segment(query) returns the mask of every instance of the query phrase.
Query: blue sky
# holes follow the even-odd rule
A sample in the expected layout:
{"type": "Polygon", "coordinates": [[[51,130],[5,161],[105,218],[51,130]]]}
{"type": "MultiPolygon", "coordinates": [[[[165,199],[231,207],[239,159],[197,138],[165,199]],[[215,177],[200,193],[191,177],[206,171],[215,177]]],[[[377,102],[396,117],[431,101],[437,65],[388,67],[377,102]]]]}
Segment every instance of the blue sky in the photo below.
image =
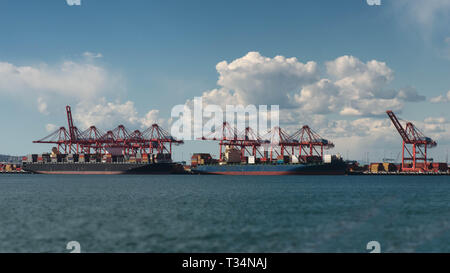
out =
{"type": "MultiPolygon", "coordinates": [[[[448,101],[433,104],[429,100],[434,97],[445,96],[450,89],[450,52],[449,5],[440,0],[424,1],[382,1],[382,6],[370,6],[363,0],[327,1],[201,1],[188,0],[178,1],[104,1],[82,0],[80,6],[68,6],[65,0],[34,1],[0,0],[0,63],[6,63],[16,67],[32,67],[46,73],[49,82],[54,82],[51,77],[60,77],[63,63],[75,64],[78,72],[85,73],[83,69],[96,69],[101,80],[94,79],[91,87],[86,89],[86,96],[70,94],[84,85],[75,86],[61,93],[45,90],[55,85],[21,83],[9,84],[9,76],[0,72],[0,112],[2,116],[2,133],[0,137],[0,153],[17,154],[40,152],[46,148],[30,142],[47,134],[46,124],[65,125],[64,106],[70,103],[78,113],[78,120],[83,121],[83,112],[99,104],[132,102],[137,117],[142,117],[151,110],[159,110],[157,118],[167,120],[174,105],[183,103],[204,92],[218,87],[218,72],[215,65],[224,60],[230,63],[243,57],[249,52],[258,52],[262,56],[273,58],[278,55],[297,58],[300,63],[316,62],[321,78],[326,77],[326,63],[346,55],[353,56],[363,63],[373,60],[386,63],[394,78],[383,88],[399,90],[406,87],[414,88],[425,100],[413,102],[405,101],[399,109],[403,118],[423,123],[426,118],[441,118],[438,130],[431,125],[429,133],[442,139],[442,151],[436,153],[443,159],[448,148],[450,111],[448,101]],[[47,106],[40,109],[38,100],[47,106]]],[[[376,116],[343,116],[333,112],[325,113],[327,121],[364,119],[381,120],[387,118],[376,116]]],[[[400,137],[393,131],[387,131],[392,137],[385,146],[397,148],[395,139],[400,137]]],[[[366,151],[355,151],[349,153],[358,160],[366,151]]],[[[374,159],[381,156],[378,148],[373,148],[374,159]]],[[[344,147],[345,138],[337,142],[344,147]]],[[[344,153],[349,149],[342,147],[339,152],[344,153]]],[[[189,148],[179,150],[189,154],[189,148]]]]}

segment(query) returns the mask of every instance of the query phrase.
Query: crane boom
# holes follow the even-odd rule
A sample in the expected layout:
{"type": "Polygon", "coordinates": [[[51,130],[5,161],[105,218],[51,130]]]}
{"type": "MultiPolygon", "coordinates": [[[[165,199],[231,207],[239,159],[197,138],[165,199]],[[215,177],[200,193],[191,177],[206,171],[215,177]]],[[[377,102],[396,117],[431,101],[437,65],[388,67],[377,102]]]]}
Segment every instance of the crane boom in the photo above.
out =
{"type": "Polygon", "coordinates": [[[75,132],[72,117],[71,111],[71,107],[70,106],[66,106],[67,117],[68,121],[69,133],[71,141],[75,141],[75,132]]]}
{"type": "Polygon", "coordinates": [[[389,110],[385,112],[387,113],[387,114],[396,128],[399,133],[404,141],[408,143],[410,140],[407,135],[406,132],[403,127],[398,120],[396,116],[393,112],[394,111],[389,110]]]}

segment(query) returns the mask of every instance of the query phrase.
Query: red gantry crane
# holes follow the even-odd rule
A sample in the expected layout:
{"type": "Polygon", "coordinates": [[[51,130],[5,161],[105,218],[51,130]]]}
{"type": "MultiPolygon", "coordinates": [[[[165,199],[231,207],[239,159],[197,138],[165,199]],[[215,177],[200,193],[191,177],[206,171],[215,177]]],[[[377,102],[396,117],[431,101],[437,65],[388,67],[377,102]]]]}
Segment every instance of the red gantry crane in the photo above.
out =
{"type": "Polygon", "coordinates": [[[67,131],[65,127],[61,127],[49,135],[39,140],[35,141],[32,142],[34,143],[38,143],[53,144],[57,145],[57,149],[58,151],[66,153],[70,151],[71,149],[70,145],[71,141],[69,132],[67,131]]]}
{"type": "Polygon", "coordinates": [[[407,121],[405,129],[403,127],[396,116],[392,111],[389,110],[386,112],[389,117],[402,138],[402,164],[401,169],[405,172],[422,172],[431,171],[427,159],[427,148],[431,148],[436,146],[437,144],[435,141],[428,137],[427,137],[415,127],[413,123],[407,121]]]}
{"type": "Polygon", "coordinates": [[[85,153],[89,154],[93,152],[98,154],[115,153],[130,155],[135,155],[136,153],[165,154],[172,155],[172,145],[182,144],[183,142],[174,138],[157,124],[153,124],[149,128],[142,132],[138,130],[131,132],[127,130],[125,126],[121,125],[112,130],[109,130],[105,133],[94,126],[92,126],[81,133],[74,125],[70,106],[66,106],[68,129],[61,127],[51,134],[38,141],[33,141],[33,143],[41,143],[56,144],[57,148],[60,153],[85,153]]]}
{"type": "Polygon", "coordinates": [[[245,158],[246,154],[253,156],[256,158],[259,153],[259,157],[263,157],[259,148],[263,142],[263,141],[255,131],[250,127],[246,127],[243,131],[243,132],[238,135],[239,142],[241,149],[241,161],[245,158]]]}
{"type": "Polygon", "coordinates": [[[257,151],[257,147],[260,147],[261,141],[257,135],[250,127],[245,128],[245,130],[240,134],[237,129],[233,127],[227,122],[223,122],[222,126],[216,129],[205,136],[204,136],[199,139],[204,140],[219,141],[219,161],[224,161],[224,155],[223,151],[227,148],[235,149],[240,150],[241,156],[241,162],[245,157],[246,152],[252,155],[256,156],[257,151]],[[251,151],[248,150],[248,147],[251,147],[251,151]]]}
{"type": "Polygon", "coordinates": [[[333,148],[334,144],[327,140],[321,137],[307,126],[305,126],[291,136],[283,129],[279,127],[275,127],[269,130],[262,138],[249,127],[245,128],[242,132],[238,132],[236,128],[232,127],[229,123],[224,122],[221,127],[205,136],[199,139],[208,140],[219,141],[219,147],[220,161],[224,161],[224,148],[240,150],[240,158],[242,163],[246,161],[246,155],[253,156],[258,160],[262,162],[269,162],[281,160],[286,161],[286,156],[294,156],[298,148],[299,160],[303,162],[320,161],[323,159],[323,150],[333,148]]]}
{"type": "Polygon", "coordinates": [[[290,137],[298,148],[299,152],[298,157],[304,159],[308,158],[312,158],[323,159],[323,155],[324,149],[329,149],[334,148],[334,144],[328,140],[323,138],[317,133],[313,130],[307,125],[304,125],[303,127],[292,135],[290,137]]]}
{"type": "Polygon", "coordinates": [[[289,156],[293,155],[293,151],[289,153],[288,147],[293,147],[293,142],[289,135],[285,130],[277,126],[270,129],[267,134],[261,137],[266,140],[264,142],[268,148],[268,152],[269,154],[264,157],[268,156],[267,160],[272,161],[276,159],[284,159],[285,154],[289,156]]]}
{"type": "Polygon", "coordinates": [[[292,146],[293,142],[289,140],[289,136],[281,127],[275,127],[268,131],[268,133],[261,137],[250,127],[246,127],[242,132],[238,132],[238,130],[227,122],[224,122],[221,127],[201,138],[201,140],[208,140],[219,141],[219,152],[220,156],[219,161],[224,161],[224,150],[229,149],[240,150],[240,162],[246,162],[248,156],[253,156],[257,160],[263,162],[269,162],[275,160],[274,156],[278,159],[279,157],[283,158],[286,154],[290,155],[287,147],[292,146]],[[263,147],[263,151],[259,148],[263,147]]]}

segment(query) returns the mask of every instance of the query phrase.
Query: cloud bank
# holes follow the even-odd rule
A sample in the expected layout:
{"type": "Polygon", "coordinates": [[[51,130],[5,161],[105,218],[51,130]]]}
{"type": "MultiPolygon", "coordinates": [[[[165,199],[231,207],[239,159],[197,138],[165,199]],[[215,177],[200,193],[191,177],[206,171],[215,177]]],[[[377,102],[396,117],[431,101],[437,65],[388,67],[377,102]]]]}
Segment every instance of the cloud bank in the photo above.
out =
{"type": "Polygon", "coordinates": [[[219,87],[203,93],[202,98],[208,104],[216,104],[220,105],[231,104],[280,105],[280,109],[297,109],[310,114],[335,114],[343,116],[376,116],[383,115],[385,108],[399,111],[403,109],[405,102],[414,102],[426,100],[424,96],[419,95],[416,89],[409,87],[397,90],[387,88],[394,78],[394,72],[388,67],[386,63],[374,60],[364,62],[353,56],[342,56],[325,64],[326,70],[325,76],[320,73],[316,62],[312,61],[303,63],[295,58],[287,58],[283,56],[277,56],[273,58],[265,57],[257,52],[249,52],[248,54],[229,63],[225,61],[218,63],[216,67],[219,77],[217,83],[219,87]]]}
{"type": "MultiPolygon", "coordinates": [[[[81,129],[92,125],[103,126],[106,130],[116,126],[120,123],[141,128],[150,124],[154,121],[160,121],[157,110],[150,110],[143,116],[139,116],[133,102],[129,101],[122,103],[115,98],[121,91],[122,84],[120,75],[115,75],[102,66],[96,64],[94,60],[102,57],[102,53],[83,52],[84,61],[65,61],[59,64],[52,65],[44,63],[33,65],[21,66],[6,62],[0,62],[0,94],[4,99],[10,97],[33,103],[41,114],[49,115],[54,109],[53,105],[61,105],[72,104],[75,120],[81,129]]],[[[47,125],[46,130],[53,129],[56,127],[47,125]]]]}
{"type": "Polygon", "coordinates": [[[70,61],[66,61],[61,64],[55,65],[42,64],[33,66],[19,66],[6,62],[0,62],[0,94],[13,96],[15,95],[36,97],[43,96],[53,97],[53,95],[79,99],[89,99],[99,95],[108,85],[109,80],[107,72],[101,67],[90,63],[82,63],[70,61]]]}

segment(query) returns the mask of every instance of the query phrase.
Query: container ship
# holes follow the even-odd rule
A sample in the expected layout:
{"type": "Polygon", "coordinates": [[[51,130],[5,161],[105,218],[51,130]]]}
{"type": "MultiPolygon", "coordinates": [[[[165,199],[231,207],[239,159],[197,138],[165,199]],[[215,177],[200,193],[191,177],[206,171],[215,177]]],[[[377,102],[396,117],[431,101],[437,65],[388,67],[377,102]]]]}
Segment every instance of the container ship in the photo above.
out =
{"type": "Polygon", "coordinates": [[[50,153],[52,154],[29,155],[23,158],[22,169],[27,172],[43,174],[181,174],[185,173],[183,166],[180,164],[172,162],[168,154],[163,156],[159,155],[152,155],[149,159],[147,154],[131,156],[126,156],[122,155],[114,156],[110,154],[100,155],[102,154],[64,154],[50,153]]]}
{"type": "Polygon", "coordinates": [[[219,158],[214,160],[210,154],[194,154],[191,159],[191,173],[198,174],[239,175],[345,175],[347,170],[347,165],[339,155],[324,154],[324,150],[333,148],[334,144],[330,141],[323,138],[306,125],[292,135],[288,134],[281,127],[274,127],[265,135],[261,137],[248,127],[240,133],[225,121],[220,128],[209,135],[202,137],[201,140],[214,141],[219,141],[219,158]]]}
{"type": "Polygon", "coordinates": [[[121,124],[114,129],[104,132],[94,126],[92,126],[82,132],[74,125],[70,106],[66,106],[68,129],[61,127],[49,135],[39,140],[32,142],[54,145],[50,153],[38,154],[33,154],[23,157],[22,164],[22,169],[27,172],[46,174],[181,174],[186,173],[182,164],[172,162],[172,145],[182,144],[184,141],[177,140],[157,124],[153,124],[144,131],[136,130],[130,131],[121,124]]]}
{"type": "Polygon", "coordinates": [[[271,162],[256,162],[252,156],[248,157],[248,162],[218,162],[212,159],[209,154],[193,154],[191,171],[195,174],[235,175],[342,175],[346,174],[347,168],[347,164],[339,156],[325,155],[324,160],[314,160],[307,162],[299,162],[296,156],[287,156],[282,160],[278,160],[271,162]]]}

